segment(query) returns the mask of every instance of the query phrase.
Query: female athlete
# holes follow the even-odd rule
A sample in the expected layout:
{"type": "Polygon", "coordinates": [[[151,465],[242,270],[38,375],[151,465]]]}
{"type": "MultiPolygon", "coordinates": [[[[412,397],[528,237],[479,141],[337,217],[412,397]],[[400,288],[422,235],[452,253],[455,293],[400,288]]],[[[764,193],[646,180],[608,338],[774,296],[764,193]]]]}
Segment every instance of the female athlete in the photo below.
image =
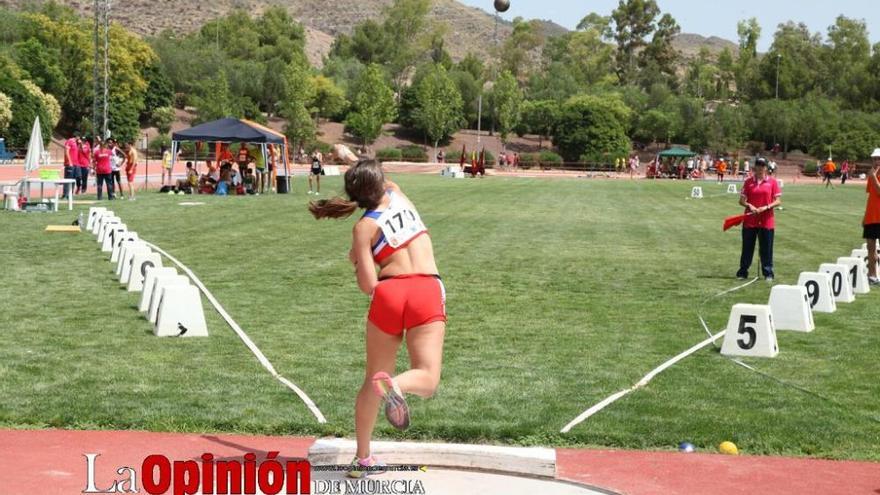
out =
{"type": "Polygon", "coordinates": [[[309,210],[316,219],[348,217],[359,208],[367,210],[355,225],[349,258],[355,267],[359,289],[372,297],[366,328],[366,374],[355,404],[355,423],[357,442],[357,452],[348,475],[357,478],[382,469],[370,452],[370,441],[376,420],[380,399],[384,399],[386,417],[393,426],[402,430],[409,426],[410,419],[405,394],[410,393],[426,398],[431,397],[439,384],[446,322],[445,293],[434,258],[431,239],[414,206],[395,183],[386,180],[380,164],[373,160],[363,160],[345,173],[345,188],[348,200],[338,197],[309,203],[309,210]],[[396,355],[405,337],[410,361],[410,369],[392,378],[395,369],[396,355]]]}

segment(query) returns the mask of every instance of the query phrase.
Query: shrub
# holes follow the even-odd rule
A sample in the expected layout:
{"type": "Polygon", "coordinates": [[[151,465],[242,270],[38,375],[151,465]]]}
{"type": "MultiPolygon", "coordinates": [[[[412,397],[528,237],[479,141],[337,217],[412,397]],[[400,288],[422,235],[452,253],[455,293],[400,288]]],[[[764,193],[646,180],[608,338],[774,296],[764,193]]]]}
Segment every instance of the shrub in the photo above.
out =
{"type": "Polygon", "coordinates": [[[811,160],[805,162],[803,169],[803,175],[816,175],[818,172],[818,162],[811,160]]]}
{"type": "Polygon", "coordinates": [[[538,164],[540,158],[538,153],[523,153],[519,155],[519,167],[526,169],[528,169],[538,164]]]}
{"type": "Polygon", "coordinates": [[[402,160],[406,161],[419,162],[427,162],[428,157],[426,152],[424,148],[420,146],[416,145],[409,145],[400,147],[401,155],[402,160]]]}
{"type": "Polygon", "coordinates": [[[39,116],[44,140],[48,140],[52,136],[51,119],[41,99],[30,91],[19,81],[13,78],[9,72],[0,71],[0,92],[4,93],[12,102],[12,114],[6,132],[6,148],[26,148],[28,144],[35,117],[39,116]]]}
{"type": "Polygon", "coordinates": [[[401,161],[402,157],[402,153],[400,149],[394,148],[384,148],[376,151],[376,159],[381,162],[390,161],[401,161]]]}
{"type": "Polygon", "coordinates": [[[558,154],[554,152],[548,150],[540,151],[539,157],[541,164],[546,167],[553,166],[560,166],[563,162],[563,158],[558,154]]]}

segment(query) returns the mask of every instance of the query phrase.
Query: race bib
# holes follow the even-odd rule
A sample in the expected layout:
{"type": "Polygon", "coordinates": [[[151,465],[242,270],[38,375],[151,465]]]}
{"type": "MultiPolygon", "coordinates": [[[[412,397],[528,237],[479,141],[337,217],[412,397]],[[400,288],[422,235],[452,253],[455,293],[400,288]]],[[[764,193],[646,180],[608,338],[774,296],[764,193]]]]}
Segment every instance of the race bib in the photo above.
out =
{"type": "Polygon", "coordinates": [[[389,245],[395,249],[411,240],[417,235],[426,230],[426,228],[416,210],[406,202],[397,197],[393,197],[388,208],[382,213],[376,221],[383,233],[389,245]]]}

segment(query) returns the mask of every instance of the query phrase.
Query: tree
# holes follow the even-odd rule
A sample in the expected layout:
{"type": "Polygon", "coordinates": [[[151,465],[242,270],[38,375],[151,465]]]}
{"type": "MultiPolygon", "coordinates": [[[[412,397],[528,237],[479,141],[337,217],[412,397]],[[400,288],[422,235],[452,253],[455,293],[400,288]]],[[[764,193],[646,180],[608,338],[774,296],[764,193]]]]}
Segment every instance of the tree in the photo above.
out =
{"type": "Polygon", "coordinates": [[[456,68],[449,72],[449,76],[455,83],[461,96],[464,107],[463,108],[465,123],[466,126],[470,127],[475,125],[478,118],[479,110],[479,99],[482,91],[481,84],[473,76],[471,72],[456,68]]]}
{"type": "Polygon", "coordinates": [[[553,141],[566,161],[577,161],[583,157],[590,160],[601,160],[610,156],[619,156],[627,154],[630,149],[630,142],[625,131],[631,112],[618,95],[609,94],[605,95],[585,95],[573,97],[563,105],[553,141]]]}
{"type": "Polygon", "coordinates": [[[831,96],[840,98],[849,108],[859,108],[870,102],[870,87],[872,83],[868,70],[871,53],[871,47],[865,21],[850,19],[841,15],[836,18],[835,24],[828,28],[828,44],[823,47],[823,65],[825,69],[823,85],[831,96]]]}
{"type": "Polygon", "coordinates": [[[697,56],[689,62],[685,78],[684,90],[688,94],[699,98],[714,99],[718,93],[718,89],[721,79],[720,71],[717,65],[713,64],[710,58],[710,53],[707,47],[701,47],[697,56]]]}
{"type": "Polygon", "coordinates": [[[4,93],[0,92],[0,132],[5,132],[9,126],[12,120],[13,115],[12,112],[12,100],[4,93]]]}
{"type": "Polygon", "coordinates": [[[318,117],[329,118],[340,116],[347,108],[349,104],[345,96],[344,91],[335,84],[333,80],[322,75],[318,75],[312,78],[315,89],[315,94],[312,103],[318,117]]]}
{"type": "Polygon", "coordinates": [[[553,100],[559,105],[580,91],[582,87],[573,75],[569,66],[561,62],[553,62],[544,70],[537,73],[533,73],[528,84],[528,97],[535,100],[553,100]]]}
{"type": "Polygon", "coordinates": [[[63,95],[67,88],[68,80],[61,67],[59,50],[45,45],[35,38],[30,38],[25,41],[14,44],[12,50],[17,65],[27,73],[29,79],[46,92],[53,95],[63,95]]]}
{"type": "Polygon", "coordinates": [[[639,51],[646,47],[645,38],[654,31],[654,20],[660,11],[655,0],[620,0],[618,8],[613,11],[611,16],[615,26],[614,35],[618,48],[616,55],[618,77],[622,80],[631,80],[635,78],[638,66],[636,57],[639,51]]]}
{"type": "Polygon", "coordinates": [[[7,146],[11,148],[23,148],[27,146],[35,117],[40,118],[42,132],[44,139],[48,140],[51,136],[50,119],[43,105],[42,100],[31,92],[19,81],[12,76],[14,72],[9,66],[2,55],[0,55],[0,92],[4,93],[12,102],[12,115],[6,131],[7,146]]]}
{"type": "Polygon", "coordinates": [[[820,35],[811,33],[804,23],[796,24],[789,22],[779,26],[768,54],[764,56],[759,64],[760,81],[759,94],[766,98],[775,97],[775,91],[778,65],[778,77],[779,97],[785,99],[796,99],[804,96],[817,85],[821,63],[820,51],[821,47],[820,35]]]}
{"type": "Polygon", "coordinates": [[[525,81],[530,71],[530,52],[540,46],[542,39],[540,28],[536,21],[524,21],[520,16],[513,20],[513,31],[503,44],[499,56],[502,70],[509,71],[517,80],[525,81]]]}
{"type": "Polygon", "coordinates": [[[169,106],[155,108],[152,112],[150,119],[153,125],[155,125],[160,135],[166,135],[171,131],[171,125],[175,119],[175,112],[173,108],[169,106]]]}
{"type": "Polygon", "coordinates": [[[393,91],[388,85],[380,67],[374,64],[367,66],[356,83],[353,92],[352,110],[345,121],[346,129],[357,137],[363,139],[366,145],[376,140],[381,133],[383,125],[393,120],[396,115],[396,110],[393,91]]]}
{"type": "Polygon", "coordinates": [[[312,107],[316,92],[315,84],[307,67],[299,61],[292,61],[285,70],[285,89],[281,115],[289,120],[284,131],[294,147],[300,146],[314,139],[316,127],[312,116],[313,112],[312,107]]]}
{"type": "Polygon", "coordinates": [[[241,117],[241,111],[236,99],[230,90],[225,70],[221,68],[214,77],[206,81],[203,87],[194,100],[195,105],[198,110],[198,115],[193,121],[194,124],[206,122],[227,117],[241,117]]]}
{"type": "Polygon", "coordinates": [[[763,142],[772,145],[779,142],[782,146],[783,156],[785,158],[793,139],[798,120],[797,102],[793,101],[771,99],[756,102],[753,107],[754,122],[753,129],[756,135],[761,136],[763,142]]]}
{"type": "Polygon", "coordinates": [[[675,38],[680,32],[680,28],[675,20],[671,15],[667,13],[662,16],[654,33],[651,41],[639,55],[642,67],[655,66],[658,71],[669,76],[669,81],[675,81],[677,61],[679,56],[677,51],[672,44],[675,38]]]}
{"type": "Polygon", "coordinates": [[[144,111],[143,109],[142,120],[146,120],[151,117],[156,109],[166,107],[171,107],[174,99],[174,91],[171,81],[159,63],[154,63],[145,67],[143,71],[143,77],[149,83],[144,98],[144,111]]]}
{"type": "Polygon", "coordinates": [[[54,129],[61,117],[61,108],[54,96],[44,93],[36,84],[29,80],[22,80],[21,83],[30,93],[41,101],[42,106],[45,110],[49,120],[48,124],[50,129],[54,129]]]}
{"type": "Polygon", "coordinates": [[[485,73],[485,65],[482,60],[471,52],[468,53],[457,65],[457,69],[469,73],[475,81],[482,81],[485,73]]]}
{"type": "Polygon", "coordinates": [[[734,106],[734,105],[723,104],[716,107],[708,119],[707,126],[707,146],[715,153],[725,153],[739,149],[744,145],[748,135],[749,108],[743,105],[734,106]]]}
{"type": "Polygon", "coordinates": [[[525,101],[522,107],[522,119],[526,127],[531,133],[538,134],[539,138],[539,148],[543,148],[543,140],[548,139],[553,135],[560,115],[559,106],[555,101],[549,100],[540,100],[538,101],[525,101]]]}
{"type": "Polygon", "coordinates": [[[432,30],[428,28],[426,20],[431,6],[430,0],[393,0],[392,4],[386,8],[383,29],[389,37],[388,53],[385,66],[389,70],[395,90],[400,95],[412,69],[420,57],[429,50],[430,40],[434,37],[432,30]]]}
{"type": "Polygon", "coordinates": [[[739,40],[739,53],[736,65],[736,81],[737,93],[745,96],[752,97],[757,94],[759,81],[757,50],[757,45],[761,35],[761,28],[756,18],[753,17],[747,20],[742,20],[738,22],[737,29],[739,40]]]}
{"type": "Polygon", "coordinates": [[[659,109],[652,109],[643,114],[640,118],[637,131],[637,135],[641,138],[649,140],[653,143],[657,142],[662,138],[667,145],[671,143],[673,136],[680,132],[680,128],[682,123],[679,115],[675,112],[666,111],[659,109]]]}
{"type": "Polygon", "coordinates": [[[434,64],[433,68],[426,77],[421,80],[416,88],[416,94],[418,106],[414,113],[416,123],[432,142],[434,147],[434,155],[436,155],[436,149],[440,141],[447,139],[463,125],[463,101],[455,83],[449,76],[442,64],[434,64]]]}
{"type": "Polygon", "coordinates": [[[521,116],[520,109],[523,100],[523,96],[516,80],[511,72],[505,70],[498,79],[494,86],[492,91],[493,99],[493,107],[500,134],[502,145],[506,147],[508,135],[519,125],[521,116]]]}

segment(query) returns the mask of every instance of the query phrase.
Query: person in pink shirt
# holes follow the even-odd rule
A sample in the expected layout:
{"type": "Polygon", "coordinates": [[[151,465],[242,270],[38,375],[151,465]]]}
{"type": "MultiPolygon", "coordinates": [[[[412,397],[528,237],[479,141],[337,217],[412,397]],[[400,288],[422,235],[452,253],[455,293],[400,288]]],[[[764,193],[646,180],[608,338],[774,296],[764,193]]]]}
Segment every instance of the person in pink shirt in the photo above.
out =
{"type": "Polygon", "coordinates": [[[842,165],[840,170],[841,176],[841,185],[845,185],[847,179],[850,171],[850,166],[848,160],[845,160],[842,165]]]}
{"type": "MultiPolygon", "coordinates": [[[[77,168],[79,160],[80,138],[75,135],[73,135],[64,142],[64,160],[63,175],[65,179],[77,179],[77,168]]],[[[65,184],[63,190],[63,199],[67,199],[71,188],[70,184],[65,184]]]]}
{"type": "Polygon", "coordinates": [[[114,189],[114,182],[112,172],[112,163],[111,165],[112,152],[111,148],[106,144],[100,141],[96,141],[94,156],[97,179],[97,200],[102,200],[103,184],[107,184],[108,200],[115,200],[114,189]]]}
{"type": "Polygon", "coordinates": [[[743,279],[748,278],[748,271],[752,263],[756,241],[761,245],[759,250],[762,274],[767,281],[773,281],[775,275],[773,268],[773,246],[775,234],[775,227],[774,208],[781,204],[781,190],[776,179],[769,175],[767,161],[763,158],[757,158],[753,168],[754,175],[744,182],[739,202],[746,209],[745,213],[749,214],[744,221],[742,232],[742,249],[740,267],[736,277],[743,279]]]}
{"type": "Polygon", "coordinates": [[[85,193],[88,187],[88,183],[89,169],[91,165],[92,158],[91,153],[91,146],[88,138],[84,138],[80,140],[79,158],[77,170],[77,181],[76,194],[80,194],[85,193]]]}

